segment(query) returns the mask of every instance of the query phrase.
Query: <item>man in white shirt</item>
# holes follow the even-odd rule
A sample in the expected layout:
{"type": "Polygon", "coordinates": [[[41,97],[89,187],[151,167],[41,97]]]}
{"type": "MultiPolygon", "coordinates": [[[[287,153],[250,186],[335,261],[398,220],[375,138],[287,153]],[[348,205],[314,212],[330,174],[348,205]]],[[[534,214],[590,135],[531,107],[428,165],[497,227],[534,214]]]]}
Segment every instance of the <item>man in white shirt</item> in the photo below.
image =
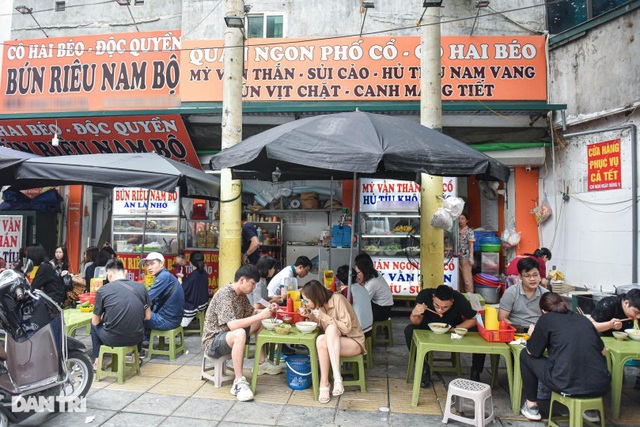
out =
{"type": "Polygon", "coordinates": [[[280,287],[284,284],[286,278],[306,277],[311,269],[312,268],[312,264],[309,258],[305,256],[301,256],[296,259],[295,264],[285,267],[272,278],[269,283],[267,288],[269,297],[277,297],[281,295],[280,287]]]}

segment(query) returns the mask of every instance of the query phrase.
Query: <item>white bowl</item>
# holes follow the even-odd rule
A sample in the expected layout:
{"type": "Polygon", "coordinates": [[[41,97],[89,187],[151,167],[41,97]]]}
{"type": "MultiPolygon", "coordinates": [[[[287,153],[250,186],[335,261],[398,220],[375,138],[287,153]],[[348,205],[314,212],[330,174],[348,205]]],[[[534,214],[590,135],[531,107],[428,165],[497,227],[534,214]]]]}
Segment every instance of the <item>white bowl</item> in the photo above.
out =
{"type": "Polygon", "coordinates": [[[465,328],[455,328],[454,331],[457,334],[461,336],[463,336],[467,334],[468,330],[465,328]]]}
{"type": "Polygon", "coordinates": [[[629,329],[625,329],[627,330],[623,331],[627,333],[629,338],[636,341],[640,341],[640,331],[636,331],[635,329],[631,328],[629,329]]]}
{"type": "Polygon", "coordinates": [[[304,334],[311,333],[316,329],[317,325],[317,322],[303,321],[301,322],[297,322],[295,325],[296,327],[300,332],[304,334]]]}
{"type": "Polygon", "coordinates": [[[429,327],[434,333],[439,334],[443,334],[449,331],[450,327],[448,324],[439,322],[433,322],[428,324],[429,327]]]}
{"type": "Polygon", "coordinates": [[[615,338],[619,340],[625,340],[628,336],[629,335],[625,332],[619,331],[613,331],[612,333],[614,337],[615,338]]]}
{"type": "Polygon", "coordinates": [[[273,331],[276,325],[282,324],[284,320],[278,319],[274,319],[270,318],[268,319],[263,319],[262,322],[263,327],[268,330],[273,331]]]}

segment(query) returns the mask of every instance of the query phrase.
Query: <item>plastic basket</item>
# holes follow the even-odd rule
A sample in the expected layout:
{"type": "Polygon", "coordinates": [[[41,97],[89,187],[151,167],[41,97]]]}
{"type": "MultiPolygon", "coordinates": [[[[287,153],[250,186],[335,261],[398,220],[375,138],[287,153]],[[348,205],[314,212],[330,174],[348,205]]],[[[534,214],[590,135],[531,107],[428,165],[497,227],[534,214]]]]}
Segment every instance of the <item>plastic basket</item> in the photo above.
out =
{"type": "Polygon", "coordinates": [[[310,357],[305,355],[291,355],[286,358],[287,374],[288,386],[294,390],[303,390],[309,388],[311,384],[311,368],[310,357]]]}
{"type": "Polygon", "coordinates": [[[87,293],[79,295],[78,298],[80,304],[81,304],[88,301],[91,305],[94,305],[95,303],[96,292],[90,292],[92,293],[87,293]]]}
{"type": "Polygon", "coordinates": [[[515,336],[516,329],[507,323],[506,321],[502,320],[499,325],[499,330],[486,330],[483,326],[479,324],[477,325],[479,334],[488,342],[510,342],[514,340],[515,336]]]}

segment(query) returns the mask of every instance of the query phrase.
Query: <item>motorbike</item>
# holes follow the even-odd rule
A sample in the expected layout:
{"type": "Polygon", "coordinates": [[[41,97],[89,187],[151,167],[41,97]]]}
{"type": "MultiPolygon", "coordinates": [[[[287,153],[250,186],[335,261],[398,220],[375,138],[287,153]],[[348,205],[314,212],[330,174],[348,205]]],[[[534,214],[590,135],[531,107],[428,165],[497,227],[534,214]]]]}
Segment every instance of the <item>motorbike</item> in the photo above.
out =
{"type": "Polygon", "coordinates": [[[0,326],[6,333],[4,347],[6,354],[6,362],[0,364],[0,427],[8,426],[10,422],[25,425],[40,425],[53,413],[73,409],[72,405],[84,405],[84,399],[93,381],[93,368],[85,344],[71,337],[67,337],[64,332],[64,318],[62,308],[44,293],[38,290],[33,291],[21,272],[13,270],[6,270],[0,273],[0,326]]]}

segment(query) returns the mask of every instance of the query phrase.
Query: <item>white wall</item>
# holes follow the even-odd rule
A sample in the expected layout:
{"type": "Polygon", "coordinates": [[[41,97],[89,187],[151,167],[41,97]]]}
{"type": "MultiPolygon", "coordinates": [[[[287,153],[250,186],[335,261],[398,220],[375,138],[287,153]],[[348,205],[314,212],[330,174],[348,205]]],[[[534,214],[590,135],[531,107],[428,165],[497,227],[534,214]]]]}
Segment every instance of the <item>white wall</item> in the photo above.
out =
{"type": "Polygon", "coordinates": [[[541,170],[542,181],[540,186],[541,200],[548,193],[554,212],[552,218],[541,226],[541,246],[549,247],[554,255],[550,263],[564,273],[568,283],[588,287],[595,290],[613,291],[615,285],[627,284],[632,282],[632,266],[640,261],[631,259],[632,243],[631,202],[631,179],[632,163],[629,131],[603,132],[565,139],[562,134],[606,129],[632,123],[640,126],[640,113],[636,110],[640,102],[640,76],[637,72],[640,62],[640,58],[634,53],[638,51],[640,9],[637,9],[618,18],[588,30],[574,40],[550,51],[550,103],[567,103],[566,119],[567,131],[562,132],[560,114],[553,117],[559,138],[556,142],[555,167],[549,153],[547,167],[541,170]],[[587,144],[615,139],[621,138],[622,189],[587,192],[587,144]],[[569,187],[569,202],[563,202],[562,195],[569,187]]]}
{"type": "MultiPolygon", "coordinates": [[[[613,291],[615,285],[632,283],[632,265],[640,261],[632,259],[631,185],[632,159],[630,154],[631,140],[629,131],[611,131],[565,139],[565,144],[556,146],[556,168],[549,168],[549,175],[542,180],[542,193],[547,192],[553,211],[552,218],[541,225],[542,236],[541,245],[549,248],[553,255],[550,265],[554,265],[565,274],[568,283],[596,290],[613,291]],[[621,165],[622,189],[587,192],[587,144],[610,140],[621,138],[621,165]],[[570,198],[566,203],[562,199],[562,194],[568,186],[570,198]]],[[[622,115],[611,117],[607,120],[599,120],[589,124],[588,130],[604,129],[625,123],[640,124],[640,112],[628,117],[622,115]]],[[[574,131],[585,131],[586,127],[574,131]]]]}

